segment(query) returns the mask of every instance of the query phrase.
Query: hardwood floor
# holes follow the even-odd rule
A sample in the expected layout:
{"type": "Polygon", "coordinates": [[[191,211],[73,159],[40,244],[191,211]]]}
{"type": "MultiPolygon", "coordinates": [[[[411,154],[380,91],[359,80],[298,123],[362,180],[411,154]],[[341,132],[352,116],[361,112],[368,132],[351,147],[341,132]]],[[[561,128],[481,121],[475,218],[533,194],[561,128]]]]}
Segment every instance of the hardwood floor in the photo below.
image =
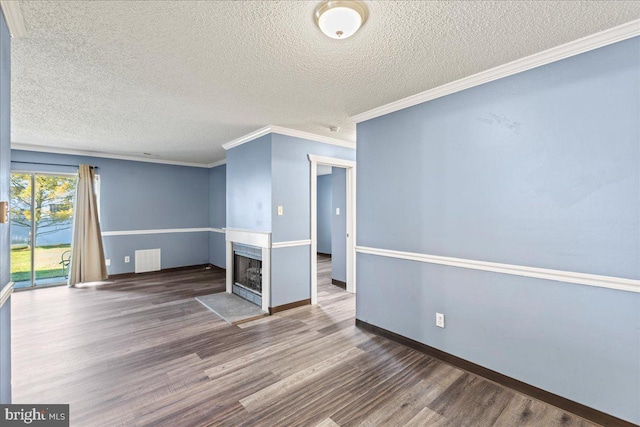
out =
{"type": "Polygon", "coordinates": [[[389,340],[364,332],[354,326],[355,297],[330,283],[330,257],[319,257],[319,293],[317,306],[305,306],[235,326],[228,325],[193,298],[225,289],[223,269],[198,269],[121,278],[107,285],[80,289],[59,287],[13,294],[13,394],[15,403],[69,403],[72,426],[375,426],[588,426],[593,424],[458,369],[389,340]]]}

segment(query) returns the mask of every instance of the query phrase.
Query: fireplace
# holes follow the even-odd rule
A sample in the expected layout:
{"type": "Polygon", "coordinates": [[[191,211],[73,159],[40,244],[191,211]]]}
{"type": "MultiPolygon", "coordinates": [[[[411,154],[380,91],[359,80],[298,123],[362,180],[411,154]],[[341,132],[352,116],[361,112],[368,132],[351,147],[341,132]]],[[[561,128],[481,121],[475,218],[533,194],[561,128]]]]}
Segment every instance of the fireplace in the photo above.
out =
{"type": "Polygon", "coordinates": [[[243,298],[261,307],[263,313],[268,313],[271,300],[270,272],[271,264],[271,232],[266,232],[229,228],[225,228],[226,250],[226,292],[243,298]]]}
{"type": "Polygon", "coordinates": [[[257,247],[234,243],[233,246],[233,281],[232,292],[248,301],[262,307],[262,249],[257,247]]]}

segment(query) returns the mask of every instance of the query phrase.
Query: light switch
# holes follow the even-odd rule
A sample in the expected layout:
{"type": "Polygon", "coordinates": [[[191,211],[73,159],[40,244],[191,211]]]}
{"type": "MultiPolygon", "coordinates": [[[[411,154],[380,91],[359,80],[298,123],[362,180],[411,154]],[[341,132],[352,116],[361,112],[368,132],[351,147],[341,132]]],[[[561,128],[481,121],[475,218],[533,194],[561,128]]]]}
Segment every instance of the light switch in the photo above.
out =
{"type": "Polygon", "coordinates": [[[445,319],[444,314],[440,313],[436,313],[436,326],[440,327],[441,328],[445,328],[445,319]]]}
{"type": "Polygon", "coordinates": [[[112,265],[111,264],[110,259],[106,259],[105,261],[105,265],[108,266],[112,265]]]}
{"type": "Polygon", "coordinates": [[[282,216],[283,214],[283,206],[278,206],[277,209],[277,214],[278,216],[282,216]]]}
{"type": "Polygon", "coordinates": [[[340,215],[340,208],[336,208],[336,215],[340,215]]]}

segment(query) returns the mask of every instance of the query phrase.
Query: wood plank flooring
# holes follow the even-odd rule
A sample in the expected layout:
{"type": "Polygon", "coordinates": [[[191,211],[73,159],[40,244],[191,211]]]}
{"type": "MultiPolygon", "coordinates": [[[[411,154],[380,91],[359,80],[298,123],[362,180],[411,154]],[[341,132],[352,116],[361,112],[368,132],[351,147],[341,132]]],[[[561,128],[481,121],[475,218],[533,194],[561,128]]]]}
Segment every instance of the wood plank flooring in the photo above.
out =
{"type": "Polygon", "coordinates": [[[71,426],[461,426],[584,426],[593,425],[575,416],[502,387],[396,343],[354,327],[355,297],[330,283],[330,258],[319,256],[319,305],[302,307],[231,327],[193,299],[197,296],[225,290],[224,270],[203,268],[122,278],[102,286],[77,289],[62,287],[15,293],[13,297],[13,395],[15,403],[70,403],[71,426]]]}

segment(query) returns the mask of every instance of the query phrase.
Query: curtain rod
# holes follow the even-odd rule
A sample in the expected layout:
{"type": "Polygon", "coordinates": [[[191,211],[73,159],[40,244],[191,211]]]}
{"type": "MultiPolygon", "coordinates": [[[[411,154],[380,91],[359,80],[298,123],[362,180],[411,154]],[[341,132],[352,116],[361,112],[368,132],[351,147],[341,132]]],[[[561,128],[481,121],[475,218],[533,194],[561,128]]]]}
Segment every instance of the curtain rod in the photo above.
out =
{"type": "MultiPolygon", "coordinates": [[[[12,163],[30,164],[39,165],[54,166],[75,167],[79,167],[79,165],[69,164],[46,163],[42,162],[35,162],[23,161],[11,160],[12,163]]],[[[99,167],[94,165],[88,165],[91,167],[95,169],[99,169],[99,167]]]]}

